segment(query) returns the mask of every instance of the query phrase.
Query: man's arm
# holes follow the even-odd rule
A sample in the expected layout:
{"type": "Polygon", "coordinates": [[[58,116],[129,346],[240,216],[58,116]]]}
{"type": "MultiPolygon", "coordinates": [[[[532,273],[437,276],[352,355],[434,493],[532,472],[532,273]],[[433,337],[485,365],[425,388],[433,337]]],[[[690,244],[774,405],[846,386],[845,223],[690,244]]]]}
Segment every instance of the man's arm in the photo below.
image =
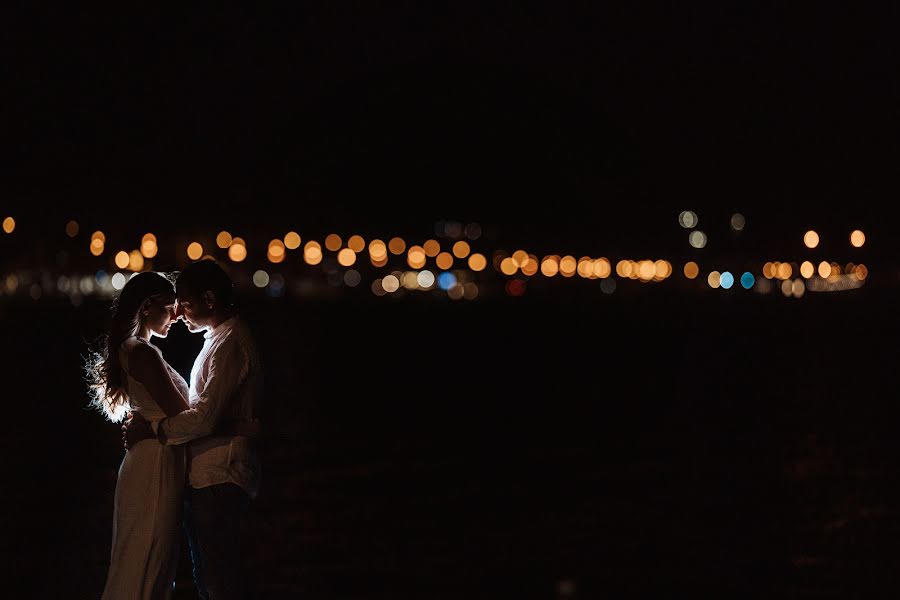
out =
{"type": "Polygon", "coordinates": [[[154,439],[156,437],[150,423],[138,412],[129,412],[127,417],[122,426],[122,434],[123,444],[126,450],[133,448],[138,443],[146,439],[154,439]]]}
{"type": "MultiPolygon", "coordinates": [[[[165,446],[165,435],[158,427],[158,422],[153,423],[149,422],[138,412],[129,412],[127,417],[121,428],[123,444],[126,450],[133,448],[138,443],[146,439],[157,439],[165,446]]],[[[225,422],[216,433],[222,435],[247,437],[258,441],[262,436],[262,427],[260,419],[254,419],[250,421],[234,420],[225,422]]]]}
{"type": "Polygon", "coordinates": [[[182,444],[198,438],[213,434],[231,398],[246,374],[246,365],[241,348],[236,339],[229,339],[222,342],[209,357],[209,368],[205,387],[190,409],[160,421],[157,427],[157,435],[161,443],[168,445],[182,444]]]}

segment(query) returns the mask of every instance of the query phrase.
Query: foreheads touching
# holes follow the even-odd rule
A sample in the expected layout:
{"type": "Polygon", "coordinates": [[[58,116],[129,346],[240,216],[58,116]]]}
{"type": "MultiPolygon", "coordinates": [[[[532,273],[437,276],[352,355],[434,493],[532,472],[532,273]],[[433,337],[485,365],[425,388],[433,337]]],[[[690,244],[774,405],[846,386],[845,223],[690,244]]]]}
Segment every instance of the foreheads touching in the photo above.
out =
{"type": "Polygon", "coordinates": [[[190,331],[195,332],[215,327],[230,317],[233,311],[233,284],[223,269],[212,260],[202,260],[189,264],[179,275],[176,281],[176,290],[177,302],[175,308],[176,318],[182,319],[190,331]]]}

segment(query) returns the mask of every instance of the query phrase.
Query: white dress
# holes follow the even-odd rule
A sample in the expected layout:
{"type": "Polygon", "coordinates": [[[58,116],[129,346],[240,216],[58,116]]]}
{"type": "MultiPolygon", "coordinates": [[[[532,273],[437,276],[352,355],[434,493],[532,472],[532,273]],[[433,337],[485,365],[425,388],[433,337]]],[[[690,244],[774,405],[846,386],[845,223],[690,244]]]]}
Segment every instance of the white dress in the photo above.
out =
{"type": "MultiPolygon", "coordinates": [[[[149,439],[140,442],[126,452],[119,469],[115,495],[111,561],[102,600],[157,600],[171,598],[181,544],[181,516],[186,464],[183,446],[163,446],[157,440],[149,439]]],[[[149,421],[159,421],[167,416],[142,385],[129,375],[127,386],[131,407],[149,421]]],[[[158,352],[157,348],[140,338],[134,337],[124,341],[120,350],[120,359],[124,371],[128,373],[128,356],[136,344],[148,344],[158,352]]],[[[183,378],[164,361],[176,386],[187,397],[188,387],[183,378]]]]}

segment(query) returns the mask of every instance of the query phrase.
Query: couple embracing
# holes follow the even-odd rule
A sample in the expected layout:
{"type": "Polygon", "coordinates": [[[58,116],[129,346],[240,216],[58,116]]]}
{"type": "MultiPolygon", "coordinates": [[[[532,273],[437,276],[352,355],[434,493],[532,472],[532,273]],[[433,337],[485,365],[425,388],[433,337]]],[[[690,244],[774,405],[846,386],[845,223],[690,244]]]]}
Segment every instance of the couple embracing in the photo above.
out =
{"type": "Polygon", "coordinates": [[[157,272],[142,272],[129,279],[114,303],[110,327],[98,352],[89,359],[88,378],[93,394],[92,403],[112,421],[123,422],[123,437],[127,450],[118,472],[114,505],[112,552],[102,600],[154,600],[171,598],[183,532],[187,537],[197,592],[202,599],[243,598],[248,591],[241,556],[241,529],[251,501],[256,495],[260,481],[260,466],[256,441],[260,435],[258,416],[262,393],[262,371],[254,339],[235,309],[232,281],[222,267],[208,259],[189,264],[174,281],[157,272]],[[164,337],[179,318],[194,333],[204,332],[205,342],[192,367],[189,385],[150,342],[151,336],[164,337]]]}

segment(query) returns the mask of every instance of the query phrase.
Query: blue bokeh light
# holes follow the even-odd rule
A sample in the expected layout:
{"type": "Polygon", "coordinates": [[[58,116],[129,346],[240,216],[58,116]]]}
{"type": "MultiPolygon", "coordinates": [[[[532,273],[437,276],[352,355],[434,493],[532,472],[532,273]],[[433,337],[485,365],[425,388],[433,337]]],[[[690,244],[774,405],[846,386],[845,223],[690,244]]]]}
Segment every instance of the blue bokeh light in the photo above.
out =
{"type": "Polygon", "coordinates": [[[726,271],[721,274],[720,279],[720,286],[725,289],[730,289],[734,284],[734,276],[730,272],[726,271]]]}
{"type": "Polygon", "coordinates": [[[440,289],[445,291],[451,289],[457,282],[457,278],[453,273],[449,272],[442,272],[438,277],[438,285],[440,289]]]}

